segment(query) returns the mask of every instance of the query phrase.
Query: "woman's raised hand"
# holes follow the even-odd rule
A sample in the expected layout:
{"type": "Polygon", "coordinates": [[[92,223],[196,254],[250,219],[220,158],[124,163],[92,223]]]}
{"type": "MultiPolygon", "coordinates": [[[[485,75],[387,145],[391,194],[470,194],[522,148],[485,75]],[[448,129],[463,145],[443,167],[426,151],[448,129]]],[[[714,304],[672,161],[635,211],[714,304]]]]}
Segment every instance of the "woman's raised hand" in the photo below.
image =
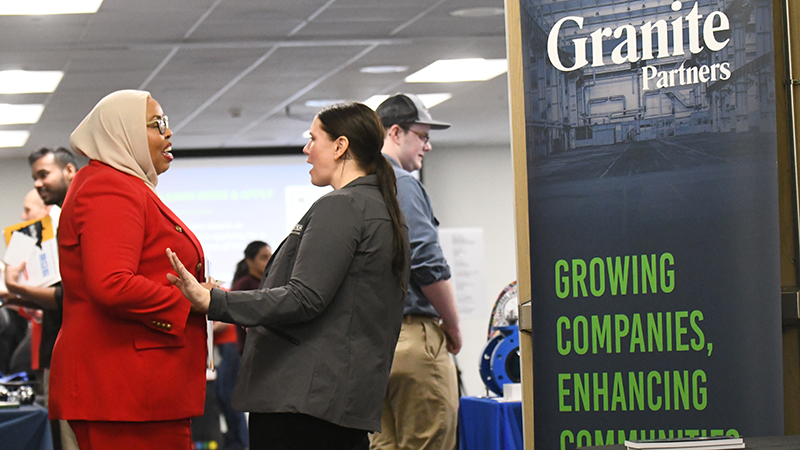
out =
{"type": "Polygon", "coordinates": [[[180,289],[182,293],[192,304],[192,309],[198,312],[207,313],[210,302],[210,290],[197,281],[193,275],[186,269],[176,254],[167,247],[166,254],[178,276],[168,273],[167,276],[168,281],[180,289]]]}

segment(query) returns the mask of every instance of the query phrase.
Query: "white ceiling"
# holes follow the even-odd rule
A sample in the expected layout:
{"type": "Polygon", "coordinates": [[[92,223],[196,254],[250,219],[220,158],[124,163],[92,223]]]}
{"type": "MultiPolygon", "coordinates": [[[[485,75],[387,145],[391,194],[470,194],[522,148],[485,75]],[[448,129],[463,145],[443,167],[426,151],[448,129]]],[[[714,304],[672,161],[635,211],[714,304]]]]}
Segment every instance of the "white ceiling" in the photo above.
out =
{"type": "Polygon", "coordinates": [[[486,82],[431,84],[405,84],[404,77],[436,60],[471,57],[506,58],[503,15],[473,18],[450,15],[453,10],[483,7],[503,8],[502,0],[105,0],[96,14],[45,16],[0,16],[0,69],[63,70],[66,74],[53,94],[0,95],[0,103],[45,103],[45,110],[37,125],[0,125],[0,129],[32,131],[25,148],[0,148],[0,157],[21,157],[42,146],[68,146],[68,135],[101,97],[120,88],[148,89],[170,117],[175,149],[303,146],[303,134],[317,110],[304,105],[308,99],[342,99],[363,101],[375,94],[452,92],[453,98],[431,109],[434,118],[453,123],[451,130],[433,133],[433,145],[468,146],[508,145],[509,140],[507,79],[504,74],[486,82]],[[408,65],[408,73],[360,74],[360,67],[376,65],[408,65]]]}

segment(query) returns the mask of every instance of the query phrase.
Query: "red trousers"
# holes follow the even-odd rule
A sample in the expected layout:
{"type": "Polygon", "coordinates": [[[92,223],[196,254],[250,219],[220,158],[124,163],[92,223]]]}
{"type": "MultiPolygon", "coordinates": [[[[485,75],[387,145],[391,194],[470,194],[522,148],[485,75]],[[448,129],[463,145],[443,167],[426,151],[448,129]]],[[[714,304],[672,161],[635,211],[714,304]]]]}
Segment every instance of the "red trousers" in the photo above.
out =
{"type": "Polygon", "coordinates": [[[161,449],[190,450],[192,445],[191,439],[190,418],[172,421],[136,422],[92,421],[70,420],[69,423],[76,436],[80,450],[146,450],[161,449]]]}

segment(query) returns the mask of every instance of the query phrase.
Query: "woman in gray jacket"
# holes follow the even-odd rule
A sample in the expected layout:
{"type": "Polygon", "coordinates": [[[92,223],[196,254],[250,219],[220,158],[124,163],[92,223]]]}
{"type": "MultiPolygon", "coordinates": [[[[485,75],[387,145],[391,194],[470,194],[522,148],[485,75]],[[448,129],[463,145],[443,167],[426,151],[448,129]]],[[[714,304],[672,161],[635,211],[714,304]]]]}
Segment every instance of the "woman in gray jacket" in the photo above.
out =
{"type": "Polygon", "coordinates": [[[250,412],[250,449],[351,449],[371,431],[380,430],[383,397],[402,320],[405,291],[409,280],[409,253],[407,227],[397,202],[393,169],[380,152],[385,132],[377,115],[364,104],[350,103],[330,106],[319,113],[310,127],[311,139],[303,151],[308,157],[312,184],[319,186],[331,185],[335,190],[316,201],[276,251],[257,290],[234,292],[203,288],[182,265],[176,254],[166,250],[179,277],[167,275],[171,282],[180,288],[196,310],[208,313],[210,319],[249,327],[241,366],[232,403],[237,409],[250,412]]]}

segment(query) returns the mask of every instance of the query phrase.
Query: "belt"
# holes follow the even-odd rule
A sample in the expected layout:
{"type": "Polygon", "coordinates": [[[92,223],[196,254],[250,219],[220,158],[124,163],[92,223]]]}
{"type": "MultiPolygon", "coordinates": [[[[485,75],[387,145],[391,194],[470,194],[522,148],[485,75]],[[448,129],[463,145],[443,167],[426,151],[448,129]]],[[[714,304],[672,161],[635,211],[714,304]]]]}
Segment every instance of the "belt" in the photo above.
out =
{"type": "Polygon", "coordinates": [[[403,323],[409,324],[414,323],[418,323],[428,321],[434,322],[438,324],[440,317],[421,315],[405,315],[403,318],[403,323]]]}

